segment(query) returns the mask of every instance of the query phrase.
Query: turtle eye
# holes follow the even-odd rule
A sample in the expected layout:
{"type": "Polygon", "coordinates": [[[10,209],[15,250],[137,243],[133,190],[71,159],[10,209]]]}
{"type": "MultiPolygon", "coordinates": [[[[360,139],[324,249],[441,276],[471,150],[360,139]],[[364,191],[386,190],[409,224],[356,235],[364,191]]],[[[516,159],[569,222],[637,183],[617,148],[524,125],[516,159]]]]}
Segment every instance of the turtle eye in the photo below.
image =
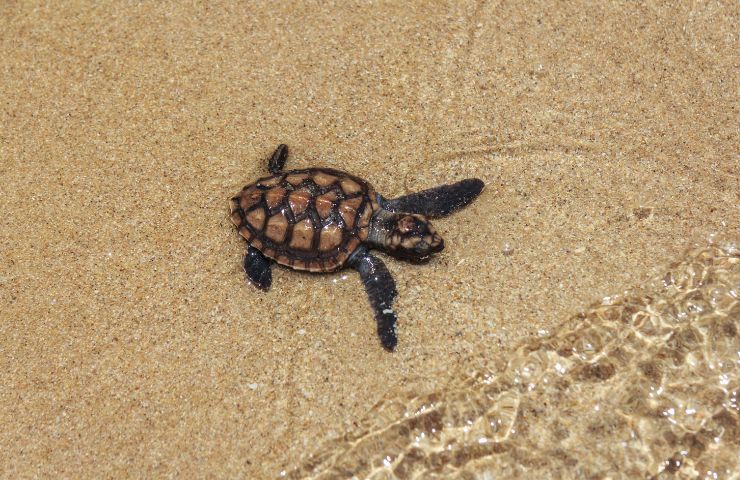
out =
{"type": "Polygon", "coordinates": [[[411,232],[414,228],[415,224],[414,218],[410,216],[407,216],[402,218],[399,222],[398,227],[399,232],[403,234],[407,234],[411,232]]]}
{"type": "Polygon", "coordinates": [[[425,228],[426,222],[422,219],[412,215],[409,215],[404,217],[399,221],[398,225],[398,229],[401,234],[406,235],[419,235],[423,234],[425,228]]]}

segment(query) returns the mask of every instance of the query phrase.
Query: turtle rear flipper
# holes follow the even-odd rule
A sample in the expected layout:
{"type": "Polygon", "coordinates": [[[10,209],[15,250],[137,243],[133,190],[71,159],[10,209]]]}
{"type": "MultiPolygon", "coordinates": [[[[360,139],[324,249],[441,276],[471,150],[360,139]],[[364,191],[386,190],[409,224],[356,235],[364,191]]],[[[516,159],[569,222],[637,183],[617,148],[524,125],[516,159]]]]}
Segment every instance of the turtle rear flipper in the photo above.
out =
{"type": "Polygon", "coordinates": [[[391,211],[425,215],[429,217],[439,217],[448,215],[472,202],[481,192],[485,185],[480,179],[467,179],[455,183],[436,187],[390,200],[386,200],[382,206],[391,211]]]}
{"type": "Polygon", "coordinates": [[[249,245],[244,260],[244,269],[249,280],[259,288],[265,291],[269,290],[272,280],[270,260],[265,257],[259,250],[249,245]]]}
{"type": "Polygon", "coordinates": [[[396,326],[397,316],[392,308],[397,292],[394,279],[382,261],[368,252],[364,247],[361,251],[357,251],[352,257],[349,264],[359,272],[369,298],[370,303],[374,311],[375,319],[377,323],[377,331],[383,347],[389,351],[393,351],[397,343],[396,326]]]}
{"type": "Polygon", "coordinates": [[[287,159],[288,153],[288,147],[284,144],[280,144],[276,149],[270,159],[268,165],[268,169],[271,174],[277,174],[282,170],[287,159]]]}

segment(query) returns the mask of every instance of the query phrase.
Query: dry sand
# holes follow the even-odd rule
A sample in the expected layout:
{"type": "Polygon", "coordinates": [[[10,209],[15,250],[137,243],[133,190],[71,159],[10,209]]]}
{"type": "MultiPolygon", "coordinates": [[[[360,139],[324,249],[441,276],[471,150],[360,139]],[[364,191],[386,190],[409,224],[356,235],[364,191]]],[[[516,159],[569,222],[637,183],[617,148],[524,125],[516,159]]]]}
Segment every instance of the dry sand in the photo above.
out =
{"type": "Polygon", "coordinates": [[[431,385],[472,353],[500,354],[518,339],[548,329],[593,300],[645,281],[697,237],[739,231],[737,5],[733,2],[583,2],[458,2],[449,3],[185,3],[4,3],[0,7],[0,345],[0,475],[7,477],[273,477],[323,436],[343,430],[381,398],[414,383],[431,385]],[[264,295],[245,283],[240,263],[245,247],[227,218],[227,198],[265,171],[265,159],[279,142],[292,146],[288,167],[331,166],[366,178],[390,197],[473,175],[489,185],[473,206],[435,223],[448,249],[423,267],[387,260],[399,286],[400,346],[393,355],[380,348],[360,280],[353,271],[314,276],[276,268],[272,290],[264,295]]]}

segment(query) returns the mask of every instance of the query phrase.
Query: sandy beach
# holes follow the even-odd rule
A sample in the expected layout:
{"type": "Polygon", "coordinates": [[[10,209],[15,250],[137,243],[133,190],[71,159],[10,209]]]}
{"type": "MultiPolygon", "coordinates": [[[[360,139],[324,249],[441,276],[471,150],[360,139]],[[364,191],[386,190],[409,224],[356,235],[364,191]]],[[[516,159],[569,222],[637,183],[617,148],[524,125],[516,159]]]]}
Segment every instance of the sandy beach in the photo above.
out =
{"type": "Polygon", "coordinates": [[[5,1],[0,8],[0,365],[0,476],[8,478],[274,478],[297,463],[321,440],[349,430],[379,401],[415,390],[434,391],[448,382],[447,372],[465,369],[470,358],[503,359],[519,340],[551,334],[564,320],[604,297],[646,283],[693,244],[715,235],[735,240],[740,232],[737,5],[732,2],[458,2],[207,2],[70,2],[62,4],[5,1]],[[264,294],[246,283],[241,264],[245,246],[228,218],[228,199],[267,170],[267,158],[280,142],[291,146],[288,168],[331,167],[363,177],[389,198],[468,177],[482,178],[487,188],[470,207],[434,223],[447,248],[426,265],[413,265],[381,254],[398,285],[399,345],[391,355],[380,347],[361,280],[352,269],[320,276],[274,268],[272,289],[264,294]]]}

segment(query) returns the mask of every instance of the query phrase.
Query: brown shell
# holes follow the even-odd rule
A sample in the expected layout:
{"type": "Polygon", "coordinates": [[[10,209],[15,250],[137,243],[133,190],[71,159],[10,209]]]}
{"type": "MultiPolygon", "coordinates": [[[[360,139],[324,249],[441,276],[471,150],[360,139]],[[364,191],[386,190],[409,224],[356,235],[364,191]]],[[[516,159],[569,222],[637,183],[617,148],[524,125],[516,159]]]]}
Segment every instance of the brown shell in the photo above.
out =
{"type": "Polygon", "coordinates": [[[265,255],[281,264],[297,269],[318,272],[333,271],[343,266],[347,259],[368,237],[371,217],[379,208],[375,191],[367,182],[343,172],[330,169],[312,168],[301,170],[294,170],[263,178],[247,186],[230,201],[231,219],[246,240],[265,255]]]}

